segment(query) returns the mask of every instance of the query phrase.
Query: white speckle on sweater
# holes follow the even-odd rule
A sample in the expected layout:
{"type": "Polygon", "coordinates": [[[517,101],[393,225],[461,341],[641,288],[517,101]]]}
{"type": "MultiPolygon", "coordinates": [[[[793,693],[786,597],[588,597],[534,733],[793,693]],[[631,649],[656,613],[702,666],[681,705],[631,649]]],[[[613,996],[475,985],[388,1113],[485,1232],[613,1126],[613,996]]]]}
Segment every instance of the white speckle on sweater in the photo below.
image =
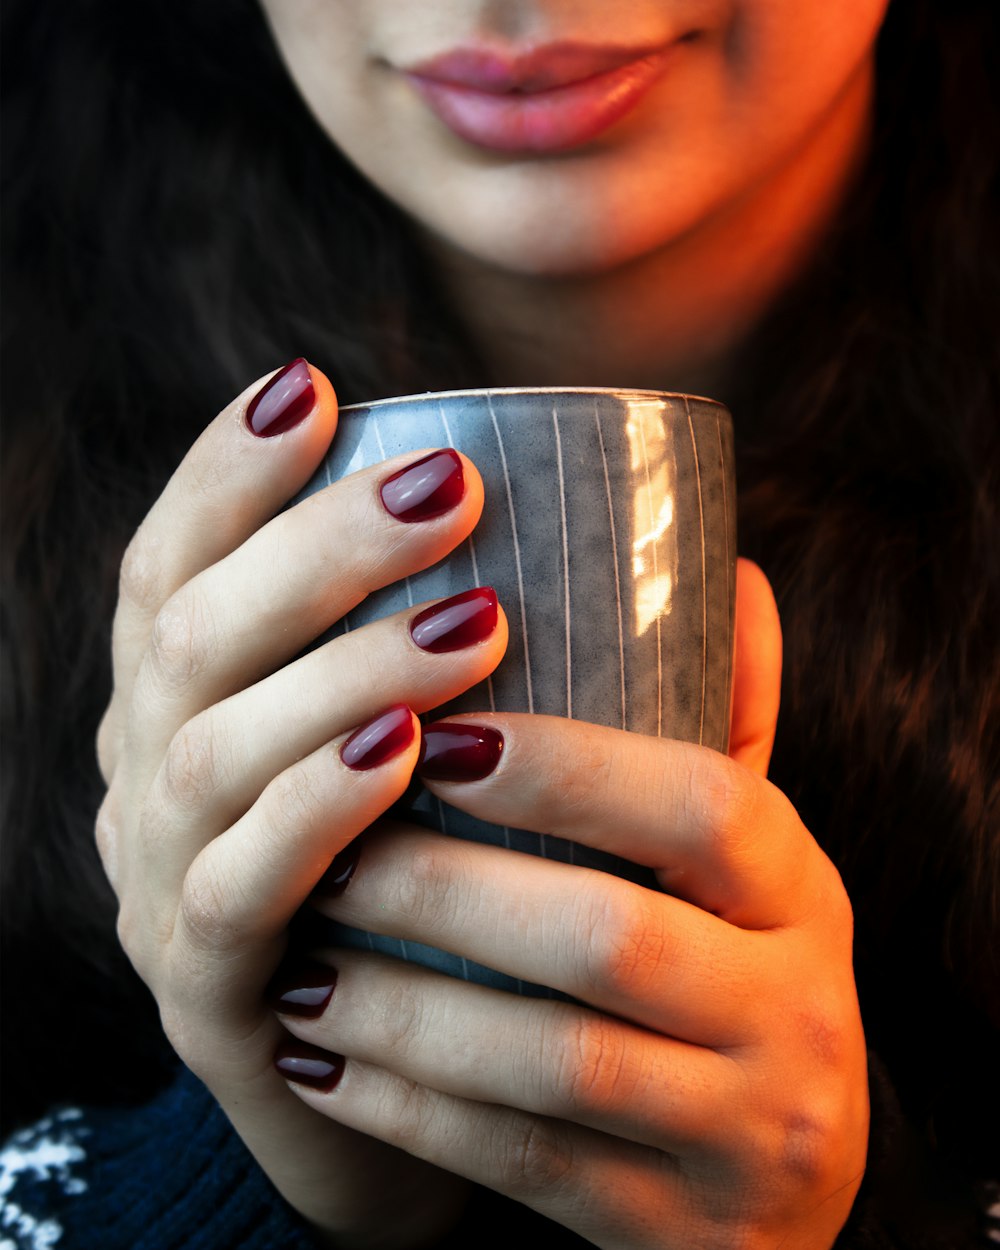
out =
{"type": "Polygon", "coordinates": [[[52,1182],[59,1186],[64,1196],[81,1194],[87,1190],[86,1180],[71,1173],[73,1165],[85,1161],[86,1153],[78,1140],[89,1132],[80,1124],[83,1115],[78,1109],[69,1108],[50,1115],[12,1136],[0,1153],[0,1250],[50,1250],[62,1237],[62,1227],[57,1220],[34,1215],[11,1197],[21,1179],[32,1182],[52,1182]]]}

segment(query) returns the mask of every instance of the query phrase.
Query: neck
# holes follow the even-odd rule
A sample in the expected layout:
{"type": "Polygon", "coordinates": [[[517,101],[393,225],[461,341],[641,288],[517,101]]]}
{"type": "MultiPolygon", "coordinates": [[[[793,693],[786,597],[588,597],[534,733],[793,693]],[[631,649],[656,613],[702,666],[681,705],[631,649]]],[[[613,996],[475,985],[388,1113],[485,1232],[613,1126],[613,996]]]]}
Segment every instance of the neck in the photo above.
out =
{"type": "Polygon", "coordinates": [[[578,385],[680,390],[703,394],[724,393],[728,365],[742,340],[814,255],[863,159],[870,126],[872,78],[868,71],[849,91],[807,144],[732,203],[681,238],[613,270],[569,277],[526,275],[493,268],[438,241],[428,243],[447,290],[487,366],[492,385],[578,385]]]}

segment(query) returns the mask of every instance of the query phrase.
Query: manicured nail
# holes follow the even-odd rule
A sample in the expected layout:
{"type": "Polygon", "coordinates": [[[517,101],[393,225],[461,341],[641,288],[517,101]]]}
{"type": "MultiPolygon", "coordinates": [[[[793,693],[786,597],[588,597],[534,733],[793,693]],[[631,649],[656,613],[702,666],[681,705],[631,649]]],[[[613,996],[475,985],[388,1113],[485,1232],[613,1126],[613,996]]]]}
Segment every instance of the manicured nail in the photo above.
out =
{"type": "Polygon", "coordinates": [[[423,779],[460,782],[480,780],[493,772],[499,762],[504,746],[503,734],[493,728],[458,722],[435,722],[423,728],[421,751],[416,771],[423,779]]]}
{"type": "Polygon", "coordinates": [[[326,1092],[332,1091],[342,1077],[345,1065],[344,1057],[296,1040],[289,1039],[280,1046],[274,1057],[274,1066],[287,1080],[326,1092]]]}
{"type": "Polygon", "coordinates": [[[287,365],[258,392],[247,408],[246,422],[251,431],[259,437],[271,437],[288,431],[309,415],[315,404],[315,393],[309,368],[304,358],[298,358],[287,365]]]}
{"type": "Polygon", "coordinates": [[[328,898],[336,898],[344,892],[353,876],[360,858],[363,844],[363,836],[358,836],[334,857],[330,865],[313,890],[316,895],[328,898]]]}
{"type": "Polygon", "coordinates": [[[433,453],[397,472],[383,482],[380,488],[380,496],[385,507],[396,518],[405,522],[416,522],[435,518],[449,511],[459,503],[464,493],[464,475],[462,461],[459,455],[451,449],[444,449],[433,453]]]}
{"type": "Polygon", "coordinates": [[[493,633],[497,622],[497,597],[493,587],[480,587],[461,593],[423,610],[412,619],[409,632],[417,646],[428,652],[441,653],[457,650],[483,641],[493,633]]]}
{"type": "Polygon", "coordinates": [[[346,765],[356,771],[366,771],[374,768],[397,756],[412,743],[414,736],[413,718],[408,705],[400,704],[391,707],[354,732],[341,748],[341,758],[346,765]]]}
{"type": "Polygon", "coordinates": [[[267,1002],[275,1010],[284,1014],[307,1018],[316,1018],[322,1014],[331,998],[337,982],[337,971],[332,967],[313,962],[307,962],[280,969],[273,979],[266,993],[267,1002]]]}

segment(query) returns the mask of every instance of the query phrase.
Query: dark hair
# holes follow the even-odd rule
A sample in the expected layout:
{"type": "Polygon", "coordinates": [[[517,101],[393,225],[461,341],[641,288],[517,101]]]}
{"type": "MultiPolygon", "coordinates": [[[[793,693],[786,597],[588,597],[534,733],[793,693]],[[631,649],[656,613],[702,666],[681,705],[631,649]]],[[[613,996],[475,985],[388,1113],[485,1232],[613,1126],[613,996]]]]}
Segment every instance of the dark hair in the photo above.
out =
{"type": "MultiPolygon", "coordinates": [[[[55,1100],[141,1098],[163,1079],[168,1061],[153,1005],[116,946],[112,902],[90,834],[102,791],[91,746],[110,683],[107,639],[121,551],[195,433],[250,379],[302,353],[330,371],[343,399],[490,382],[422,265],[405,219],[357,175],[320,131],[288,80],[257,7],[245,0],[149,7],[104,0],[90,4],[8,5],[5,35],[7,228],[5,630],[7,1070],[15,1077],[4,1108],[9,1120],[25,1119],[55,1100]],[[127,1020],[129,1043],[105,1063],[106,1046],[127,1020]],[[65,1061],[65,1019],[74,1019],[74,1059],[65,1061]]],[[[999,618],[997,413],[997,108],[987,64],[998,24],[989,4],[907,0],[892,7],[881,41],[876,141],[864,175],[815,265],[755,334],[728,399],[737,417],[744,547],[771,575],[783,613],[787,658],[782,721],[772,774],[842,870],[858,914],[859,981],[869,1038],[897,1077],[905,1104],[957,1152],[984,1157],[982,1096],[996,1024],[997,816],[996,622],[999,618]]]]}

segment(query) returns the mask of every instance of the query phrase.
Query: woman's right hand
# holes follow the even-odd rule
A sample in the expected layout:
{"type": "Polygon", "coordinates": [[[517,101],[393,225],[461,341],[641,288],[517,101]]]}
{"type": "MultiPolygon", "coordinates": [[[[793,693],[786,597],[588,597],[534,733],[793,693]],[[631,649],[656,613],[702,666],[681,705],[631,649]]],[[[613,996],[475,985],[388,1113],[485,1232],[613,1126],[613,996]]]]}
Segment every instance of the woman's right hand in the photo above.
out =
{"type": "MultiPolygon", "coordinates": [[[[113,638],[114,692],[99,732],[98,753],[108,791],[96,824],[100,853],[120,904],[119,931],[125,950],[156,998],[167,1035],[185,1063],[205,1082],[276,1187],[304,1217],[343,1246],[399,1247],[431,1242],[453,1219],[463,1196],[456,1178],[318,1115],[292,1094],[272,1062],[284,1035],[265,993],[285,954],[287,925],[341,850],[400,796],[408,785],[419,748],[418,713],[439,705],[489,675],[503,654],[507,634],[503,612],[480,641],[438,654],[419,648],[407,628],[418,609],[370,624],[296,658],[309,643],[372,591],[439,561],[471,532],[483,508],[482,482],[472,464],[448,451],[431,464],[445,480],[420,517],[392,515],[381,486],[428,453],[404,455],[338,482],[285,512],[278,512],[314,473],[335,431],[338,406],[324,374],[301,361],[249,388],[205,429],[142,524],[124,557],[113,638]],[[354,729],[400,704],[394,747],[375,767],[348,766],[339,751],[354,729]]],[[[434,486],[423,469],[396,483],[413,484],[426,495],[434,486]]]]}

